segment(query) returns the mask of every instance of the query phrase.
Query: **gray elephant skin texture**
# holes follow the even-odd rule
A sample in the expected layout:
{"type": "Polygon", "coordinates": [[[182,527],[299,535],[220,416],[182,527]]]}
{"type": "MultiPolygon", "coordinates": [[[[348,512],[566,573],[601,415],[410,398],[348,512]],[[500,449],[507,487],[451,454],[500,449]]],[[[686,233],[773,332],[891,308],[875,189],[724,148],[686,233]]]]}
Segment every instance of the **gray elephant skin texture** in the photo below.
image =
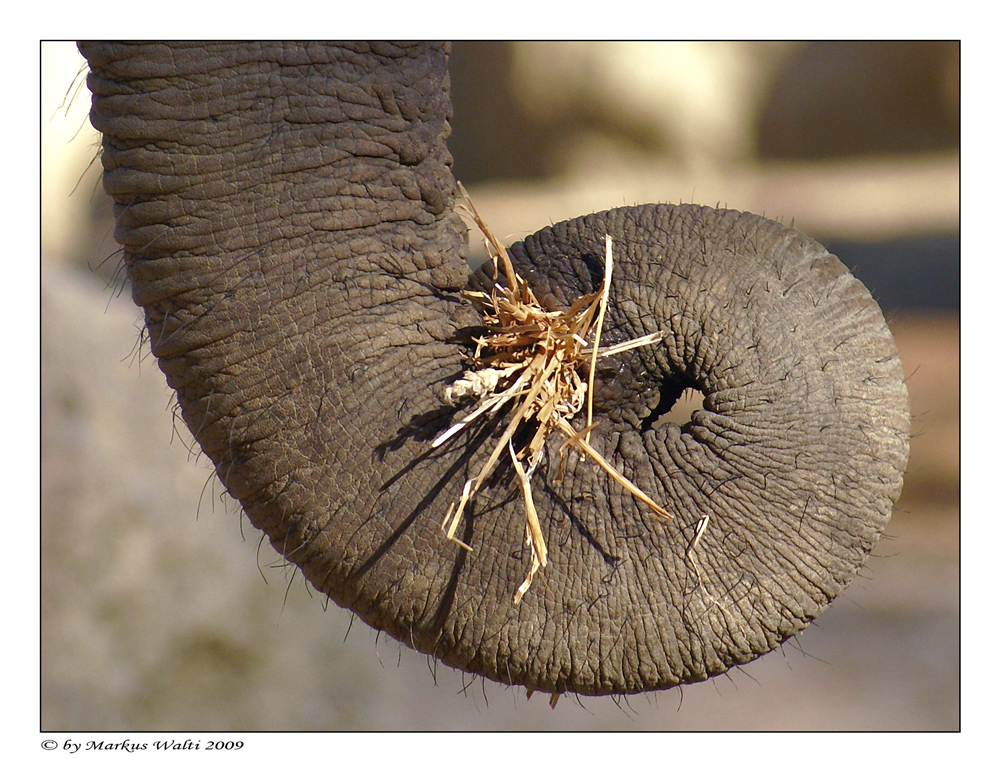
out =
{"type": "Polygon", "coordinates": [[[593,447],[674,516],[661,520],[587,459],[571,451],[557,476],[559,438],[551,437],[532,486],[549,560],[519,605],[511,602],[530,565],[523,504],[511,464],[500,464],[474,499],[457,533],[469,552],[442,534],[444,514],[488,456],[505,426],[502,415],[438,449],[430,442],[456,418],[441,392],[464,373],[483,319],[460,294],[478,279],[467,267],[468,228],[455,210],[456,188],[446,143],[451,115],[446,44],[85,44],[94,125],[103,135],[104,188],[112,197],[134,301],[143,309],[151,349],[177,398],[183,419],[246,515],[315,587],[371,625],[450,665],[498,681],[552,693],[623,694],[700,681],[757,658],[800,632],[850,583],[879,539],[899,495],[908,454],[909,414],[899,355],[877,303],[837,259],[799,232],[752,214],[686,205],[623,207],[550,226],[508,249],[518,271],[546,307],[560,308],[598,287],[604,275],[605,234],[614,240],[614,271],[602,342],[612,343],[659,331],[661,342],[603,360],[595,373],[593,447]],[[704,394],[704,406],[682,427],[661,418],[687,387],[704,394]]]}

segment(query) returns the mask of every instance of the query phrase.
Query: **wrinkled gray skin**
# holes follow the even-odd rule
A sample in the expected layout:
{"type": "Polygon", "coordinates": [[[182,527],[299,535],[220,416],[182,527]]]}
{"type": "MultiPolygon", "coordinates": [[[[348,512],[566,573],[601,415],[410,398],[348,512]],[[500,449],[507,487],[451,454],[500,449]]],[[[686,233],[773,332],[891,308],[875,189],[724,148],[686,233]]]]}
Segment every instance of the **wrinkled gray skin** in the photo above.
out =
{"type": "Polygon", "coordinates": [[[545,229],[510,248],[516,265],[544,302],[555,308],[596,287],[603,273],[605,232],[614,238],[616,263],[604,339],[608,343],[664,329],[664,341],[600,366],[595,393],[599,423],[591,442],[606,458],[675,516],[662,522],[591,463],[569,454],[562,482],[555,482],[557,437],[535,476],[533,491],[550,559],[519,606],[511,601],[529,568],[522,501],[507,463],[478,495],[457,536],[473,547],[468,553],[442,535],[444,512],[492,448],[501,428],[483,429],[435,451],[429,443],[455,416],[441,399],[442,388],[461,374],[479,319],[459,293],[468,283],[466,226],[454,210],[455,190],[446,143],[450,112],[446,46],[237,44],[80,45],[91,66],[92,122],[103,134],[104,187],[116,201],[117,228],[136,302],[144,309],[152,350],[177,395],[184,420],[251,521],[320,591],[410,646],[469,672],[547,692],[630,693],[701,680],[756,658],[802,630],[848,585],[879,538],[899,494],[908,453],[908,399],[895,346],[877,305],[837,259],[800,233],[754,215],[692,206],[640,206],[589,215],[545,229]],[[686,386],[701,389],[706,403],[684,427],[656,420],[686,386]]]}

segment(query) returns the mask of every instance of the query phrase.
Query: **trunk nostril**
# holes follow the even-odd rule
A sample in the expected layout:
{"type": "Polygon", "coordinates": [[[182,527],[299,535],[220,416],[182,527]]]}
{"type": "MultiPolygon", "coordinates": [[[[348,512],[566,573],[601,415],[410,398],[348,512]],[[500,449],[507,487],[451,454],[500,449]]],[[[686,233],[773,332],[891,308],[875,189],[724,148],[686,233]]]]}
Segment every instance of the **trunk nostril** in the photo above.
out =
{"type": "Polygon", "coordinates": [[[704,409],[705,396],[701,391],[695,388],[686,388],[671,406],[654,420],[651,426],[657,428],[666,423],[672,423],[682,426],[690,422],[692,416],[696,411],[704,409]]]}

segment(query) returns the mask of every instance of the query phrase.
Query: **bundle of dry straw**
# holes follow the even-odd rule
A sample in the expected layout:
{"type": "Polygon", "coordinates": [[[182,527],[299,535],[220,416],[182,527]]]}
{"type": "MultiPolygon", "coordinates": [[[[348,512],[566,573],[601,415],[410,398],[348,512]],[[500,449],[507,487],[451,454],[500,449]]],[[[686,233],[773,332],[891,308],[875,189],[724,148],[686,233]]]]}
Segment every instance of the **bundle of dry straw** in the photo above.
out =
{"type": "MultiPolygon", "coordinates": [[[[598,292],[579,297],[565,311],[545,311],[523,279],[515,272],[507,251],[484,223],[463,188],[464,209],[482,232],[493,267],[493,286],[490,293],[471,291],[463,293],[482,312],[487,334],[475,340],[477,346],[468,371],[444,391],[444,399],[453,406],[474,397],[475,406],[433,441],[434,448],[442,445],[480,419],[494,415],[510,402],[510,418],[491,455],[475,476],[467,480],[459,500],[450,506],[442,526],[448,538],[466,549],[472,549],[455,536],[466,507],[507,450],[524,499],[526,543],[530,548],[532,562],[527,576],[514,595],[514,605],[519,604],[539,569],[547,564],[547,550],[532,497],[531,480],[549,435],[556,429],[567,437],[558,450],[561,460],[569,447],[577,447],[593,459],[606,473],[663,519],[672,516],[608,463],[589,443],[593,422],[593,385],[597,359],[660,341],[660,332],[601,349],[600,340],[610,289],[613,265],[612,238],[606,235],[605,277],[598,292]],[[513,447],[516,431],[531,422],[535,427],[530,439],[520,448],[513,447]],[[586,406],[586,426],[578,432],[569,422],[586,406]],[[579,370],[589,362],[589,376],[586,382],[580,377],[579,370]],[[507,286],[498,283],[501,263],[507,286]]],[[[561,479],[562,463],[556,480],[561,479]]]]}

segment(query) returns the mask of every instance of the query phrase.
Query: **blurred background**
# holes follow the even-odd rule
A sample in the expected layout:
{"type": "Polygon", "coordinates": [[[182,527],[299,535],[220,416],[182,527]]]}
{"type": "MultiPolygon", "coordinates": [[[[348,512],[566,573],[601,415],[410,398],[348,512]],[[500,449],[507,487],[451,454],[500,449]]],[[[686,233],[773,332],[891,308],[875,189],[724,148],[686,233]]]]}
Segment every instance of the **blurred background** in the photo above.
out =
{"type": "Polygon", "coordinates": [[[630,699],[563,697],[554,711],[544,699],[438,667],[313,594],[240,515],[172,412],[172,397],[141,339],[141,312],[131,303],[114,237],[110,202],[99,186],[98,138],[85,118],[90,98],[80,77],[84,63],[71,42],[42,44],[42,728],[46,730],[675,729],[949,730],[959,727],[959,45],[939,42],[841,43],[458,43],[452,57],[454,171],[495,233],[509,243],[555,221],[624,204],[689,201],[753,211],[789,223],[828,246],[865,282],[889,318],[908,378],[914,434],[904,492],[885,536],[855,584],[801,636],[752,664],[706,683],[630,699]]]}

